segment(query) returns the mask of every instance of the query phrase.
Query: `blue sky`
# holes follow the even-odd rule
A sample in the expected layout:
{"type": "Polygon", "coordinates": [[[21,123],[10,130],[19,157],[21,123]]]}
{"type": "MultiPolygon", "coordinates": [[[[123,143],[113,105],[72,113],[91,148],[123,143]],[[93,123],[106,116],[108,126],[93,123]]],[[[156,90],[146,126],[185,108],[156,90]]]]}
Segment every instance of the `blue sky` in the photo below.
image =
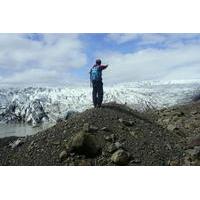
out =
{"type": "Polygon", "coordinates": [[[88,82],[88,73],[89,69],[94,63],[96,58],[101,58],[104,64],[109,64],[109,68],[104,71],[104,82],[107,84],[145,80],[158,80],[187,79],[200,78],[200,34],[150,34],[124,34],[126,33],[117,34],[113,33],[109,34],[105,33],[95,34],[32,34],[0,34],[0,82],[1,86],[9,86],[13,87],[22,86],[53,86],[69,84],[82,84],[88,82]]]}

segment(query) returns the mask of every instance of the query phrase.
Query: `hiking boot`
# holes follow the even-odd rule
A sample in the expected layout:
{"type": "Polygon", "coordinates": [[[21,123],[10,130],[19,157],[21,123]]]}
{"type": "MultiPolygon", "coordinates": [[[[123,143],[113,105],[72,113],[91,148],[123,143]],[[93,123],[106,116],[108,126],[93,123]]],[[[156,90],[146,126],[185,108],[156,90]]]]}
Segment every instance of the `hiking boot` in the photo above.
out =
{"type": "Polygon", "coordinates": [[[101,105],[97,105],[97,108],[101,108],[101,105]]]}

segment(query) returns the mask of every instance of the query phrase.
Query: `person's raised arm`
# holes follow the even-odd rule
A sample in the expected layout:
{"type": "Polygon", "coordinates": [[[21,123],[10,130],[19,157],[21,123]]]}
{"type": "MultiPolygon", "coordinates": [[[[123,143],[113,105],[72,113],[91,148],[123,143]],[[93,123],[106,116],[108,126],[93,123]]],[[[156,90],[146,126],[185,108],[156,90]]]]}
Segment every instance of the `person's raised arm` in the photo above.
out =
{"type": "Polygon", "coordinates": [[[102,65],[100,66],[102,70],[106,69],[108,66],[109,65],[102,65]]]}

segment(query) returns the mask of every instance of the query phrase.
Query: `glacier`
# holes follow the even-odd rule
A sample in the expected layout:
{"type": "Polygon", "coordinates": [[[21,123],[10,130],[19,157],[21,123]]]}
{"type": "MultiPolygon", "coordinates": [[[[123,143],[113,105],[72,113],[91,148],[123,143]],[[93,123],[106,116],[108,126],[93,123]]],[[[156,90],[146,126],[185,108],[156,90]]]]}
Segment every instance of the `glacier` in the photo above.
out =
{"type": "MultiPolygon", "coordinates": [[[[84,86],[68,86],[64,87],[38,87],[16,88],[0,88],[0,123],[19,122],[28,123],[34,125],[36,125],[42,122],[55,122],[61,118],[65,118],[70,112],[80,112],[92,107],[92,100],[91,96],[92,88],[84,86]]],[[[109,102],[115,102],[125,104],[137,110],[143,110],[151,108],[160,109],[160,108],[172,106],[178,104],[182,104],[190,101],[192,97],[200,91],[200,79],[194,79],[192,80],[180,80],[158,81],[143,81],[123,83],[108,86],[104,86],[104,103],[109,102]]]]}

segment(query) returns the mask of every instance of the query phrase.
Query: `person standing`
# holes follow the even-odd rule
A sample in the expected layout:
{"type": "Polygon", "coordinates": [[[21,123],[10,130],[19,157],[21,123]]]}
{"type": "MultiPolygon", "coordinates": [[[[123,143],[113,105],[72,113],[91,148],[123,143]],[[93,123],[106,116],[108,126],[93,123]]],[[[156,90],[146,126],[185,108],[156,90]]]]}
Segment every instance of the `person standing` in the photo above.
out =
{"type": "Polygon", "coordinates": [[[102,75],[102,71],[108,67],[108,65],[102,65],[100,59],[97,59],[96,62],[96,64],[94,64],[90,71],[90,81],[92,85],[93,89],[92,94],[93,104],[95,108],[97,107],[101,107],[103,99],[103,88],[102,75]]]}

